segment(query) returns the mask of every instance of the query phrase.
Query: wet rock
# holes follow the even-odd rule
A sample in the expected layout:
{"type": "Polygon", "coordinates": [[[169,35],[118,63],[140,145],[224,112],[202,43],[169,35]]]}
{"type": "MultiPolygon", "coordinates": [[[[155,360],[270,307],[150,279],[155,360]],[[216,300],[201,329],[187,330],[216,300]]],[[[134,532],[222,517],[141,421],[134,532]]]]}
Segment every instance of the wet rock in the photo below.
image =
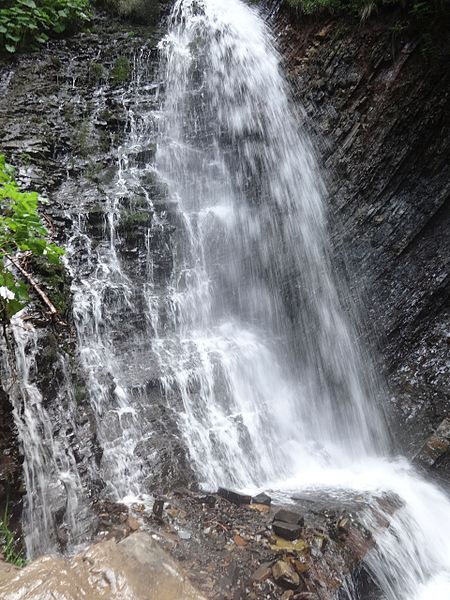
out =
{"type": "Polygon", "coordinates": [[[264,493],[260,493],[252,498],[251,502],[253,503],[251,504],[257,504],[261,505],[270,506],[271,504],[271,497],[264,493]]]}
{"type": "Polygon", "coordinates": [[[263,504],[255,504],[253,503],[249,505],[249,508],[254,511],[262,513],[269,513],[270,511],[270,506],[263,504]]]}
{"type": "Polygon", "coordinates": [[[434,468],[440,460],[450,453],[450,418],[446,418],[441,423],[436,430],[427,440],[415,458],[416,463],[426,468],[434,468]]]}
{"type": "Polygon", "coordinates": [[[272,568],[272,573],[274,581],[280,586],[286,588],[293,589],[293,590],[298,588],[301,582],[300,577],[293,568],[290,564],[281,560],[276,562],[272,568]]]}
{"type": "Polygon", "coordinates": [[[304,520],[303,516],[296,512],[284,509],[280,509],[274,514],[273,521],[288,523],[296,525],[303,526],[304,524],[304,520]]]}
{"type": "Polygon", "coordinates": [[[350,531],[351,525],[351,521],[350,517],[346,516],[343,516],[338,520],[336,524],[336,528],[338,535],[346,535],[350,531]]]}
{"type": "Polygon", "coordinates": [[[312,541],[312,546],[315,550],[319,552],[323,552],[325,549],[327,542],[327,538],[325,535],[317,534],[319,535],[315,535],[312,541]]]}
{"type": "Polygon", "coordinates": [[[248,495],[242,494],[236,491],[223,488],[219,488],[217,494],[221,497],[237,505],[250,504],[252,499],[252,497],[248,495]]]}
{"type": "Polygon", "coordinates": [[[101,542],[92,546],[82,553],[70,559],[54,557],[43,557],[35,561],[20,571],[5,572],[0,569],[0,579],[3,599],[22,598],[29,600],[41,600],[45,598],[56,597],[66,600],[122,600],[127,597],[137,600],[203,600],[202,596],[185,577],[177,563],[146,533],[135,533],[118,544],[112,541],[101,542]]]}
{"type": "Polygon", "coordinates": [[[293,541],[286,540],[280,537],[277,537],[274,544],[270,545],[273,550],[285,550],[290,552],[301,553],[307,553],[310,549],[310,545],[305,540],[301,539],[297,539],[293,541]]]}
{"type": "Polygon", "coordinates": [[[153,506],[152,511],[155,517],[161,519],[163,515],[164,506],[165,502],[163,499],[156,499],[154,502],[153,506]]]}
{"type": "MultiPolygon", "coordinates": [[[[450,134],[449,108],[450,70],[444,67],[450,59],[450,37],[442,44],[440,60],[427,62],[412,30],[403,32],[393,47],[390,34],[399,15],[385,13],[357,28],[343,26],[342,20],[324,15],[293,22],[292,14],[282,10],[277,15],[277,39],[298,100],[310,115],[305,124],[319,148],[327,177],[330,232],[336,263],[343,262],[342,271],[348,276],[356,299],[362,286],[365,290],[367,321],[364,325],[368,349],[373,347],[374,339],[383,340],[375,352],[381,351],[380,371],[387,376],[391,392],[385,405],[391,408],[396,444],[413,457],[424,441],[450,412],[450,369],[448,361],[448,342],[450,271],[448,258],[450,249],[448,197],[450,188],[450,134]]],[[[450,481],[450,462],[442,456],[432,468],[450,481]]]]}
{"type": "Polygon", "coordinates": [[[138,530],[139,528],[139,523],[135,517],[131,516],[129,516],[126,522],[127,525],[132,532],[134,532],[138,530]]]}
{"type": "Polygon", "coordinates": [[[310,568],[310,564],[308,562],[305,558],[305,557],[300,554],[299,553],[298,558],[291,558],[290,561],[291,565],[293,566],[297,573],[301,575],[302,574],[306,573],[310,568]]]}
{"type": "Polygon", "coordinates": [[[257,582],[261,582],[271,577],[272,573],[271,563],[262,563],[253,574],[252,577],[253,581],[257,582]]]}
{"type": "Polygon", "coordinates": [[[298,525],[290,523],[285,523],[281,521],[273,521],[272,528],[275,534],[289,541],[297,540],[300,537],[302,528],[298,525]]]}

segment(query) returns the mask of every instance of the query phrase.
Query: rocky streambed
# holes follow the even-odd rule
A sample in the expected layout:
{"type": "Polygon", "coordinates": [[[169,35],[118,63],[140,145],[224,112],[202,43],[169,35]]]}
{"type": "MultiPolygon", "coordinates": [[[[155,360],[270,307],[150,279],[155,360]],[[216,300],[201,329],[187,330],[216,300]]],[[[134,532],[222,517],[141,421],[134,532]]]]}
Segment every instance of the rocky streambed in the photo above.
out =
{"type": "Polygon", "coordinates": [[[95,506],[98,522],[94,546],[71,559],[40,558],[22,571],[4,567],[0,574],[0,582],[6,598],[41,599],[50,592],[56,593],[59,600],[74,600],[80,597],[80,588],[87,598],[123,599],[146,600],[193,598],[214,598],[222,600],[246,598],[261,599],[330,600],[350,585],[366,594],[373,586],[363,568],[363,559],[374,545],[373,526],[374,519],[380,530],[388,525],[389,517],[400,505],[397,499],[385,497],[340,497],[322,492],[317,500],[317,492],[305,493],[286,508],[273,504],[267,493],[252,497],[222,489],[216,495],[179,489],[150,503],[127,506],[104,501],[95,506]],[[372,534],[364,524],[369,519],[372,525],[372,534]]]}

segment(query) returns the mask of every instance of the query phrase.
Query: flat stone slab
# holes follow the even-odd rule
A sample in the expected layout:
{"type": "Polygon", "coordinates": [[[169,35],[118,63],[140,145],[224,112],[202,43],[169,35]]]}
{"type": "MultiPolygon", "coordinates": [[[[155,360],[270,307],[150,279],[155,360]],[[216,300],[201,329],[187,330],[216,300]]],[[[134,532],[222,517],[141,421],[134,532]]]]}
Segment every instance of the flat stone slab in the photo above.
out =
{"type": "Polygon", "coordinates": [[[221,497],[237,505],[250,504],[253,498],[249,495],[242,494],[236,491],[223,488],[219,488],[217,494],[221,497]]]}
{"type": "Polygon", "coordinates": [[[271,497],[264,493],[261,493],[251,498],[253,499],[251,500],[252,504],[258,504],[268,506],[270,506],[272,501],[271,497]]]}
{"type": "Polygon", "coordinates": [[[296,525],[303,526],[304,524],[304,517],[300,514],[296,512],[284,509],[279,509],[275,514],[273,520],[279,522],[288,523],[296,525]]]}
{"type": "Polygon", "coordinates": [[[275,534],[284,539],[291,541],[298,539],[301,535],[302,528],[298,525],[291,523],[285,523],[281,521],[273,521],[272,528],[275,534]]]}

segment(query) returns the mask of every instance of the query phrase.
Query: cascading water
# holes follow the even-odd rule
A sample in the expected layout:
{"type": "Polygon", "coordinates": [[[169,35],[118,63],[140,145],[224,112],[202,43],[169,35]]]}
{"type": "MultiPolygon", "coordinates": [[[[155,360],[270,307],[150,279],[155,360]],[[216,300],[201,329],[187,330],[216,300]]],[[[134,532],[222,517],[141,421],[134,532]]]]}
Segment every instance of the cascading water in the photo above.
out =
{"type": "Polygon", "coordinates": [[[180,1],[175,4],[170,32],[162,44],[165,96],[157,158],[158,171],[167,183],[172,198],[178,200],[182,224],[175,242],[175,258],[169,292],[160,310],[172,316],[163,333],[157,332],[154,346],[162,371],[162,380],[168,397],[182,396],[184,409],[181,426],[197,467],[207,485],[227,484],[241,487],[270,480],[321,460],[320,455],[331,453],[337,463],[370,454],[378,445],[385,446],[384,431],[378,414],[366,400],[370,386],[354,342],[355,336],[340,307],[326,249],[321,180],[308,141],[299,134],[295,115],[289,105],[287,91],[269,35],[256,13],[239,2],[210,1],[204,3],[180,1]],[[320,449],[319,455],[312,453],[312,445],[320,449]]]}
{"type": "Polygon", "coordinates": [[[167,397],[181,395],[184,405],[179,424],[198,472],[206,485],[266,486],[292,493],[306,487],[357,490],[369,495],[383,490],[399,496],[403,504],[393,517],[387,514],[390,524],[365,562],[387,600],[446,599],[450,596],[450,502],[437,488],[419,479],[408,464],[380,458],[389,449],[368,360],[363,363],[353,328],[340,307],[339,294],[332,278],[327,250],[322,183],[309,142],[298,133],[298,119],[289,104],[288,93],[268,31],[256,12],[239,0],[178,0],[172,13],[169,33],[162,44],[165,97],[156,165],[180,207],[182,225],[175,244],[173,272],[168,294],[160,310],[171,316],[162,333],[156,329],[152,345],[159,361],[167,397]]]}
{"type": "Polygon", "coordinates": [[[386,600],[447,600],[450,596],[450,501],[435,487],[419,478],[406,462],[387,460],[388,443],[370,363],[359,350],[352,320],[341,307],[340,290],[333,279],[327,247],[322,182],[309,141],[298,130],[298,119],[289,102],[289,95],[268,30],[256,10],[240,0],[177,0],[170,18],[169,32],[161,44],[161,78],[165,81],[161,106],[145,76],[146,52],[136,61],[133,99],[123,98],[129,117],[130,138],[119,151],[119,176],[105,188],[101,227],[89,221],[90,191],[78,190],[81,203],[67,257],[74,280],[74,309],[80,352],[103,455],[100,466],[106,494],[116,499],[145,494],[159,450],[153,438],[155,422],[172,421],[177,425],[166,434],[183,439],[198,478],[205,487],[228,486],[272,489],[286,498],[303,489],[361,492],[374,499],[382,491],[399,496],[403,505],[389,518],[390,528],[378,535],[377,546],[365,561],[386,600]],[[132,208],[136,237],[121,235],[132,208]],[[154,413],[155,394],[164,398],[164,420],[154,413]],[[144,260],[138,250],[141,242],[145,246],[144,260]]]}
{"type": "Polygon", "coordinates": [[[12,331],[15,344],[15,361],[8,359],[8,351],[3,355],[2,377],[13,406],[13,414],[24,457],[24,481],[27,492],[25,499],[23,519],[25,543],[28,557],[35,557],[45,552],[54,551],[61,547],[73,548],[86,541],[90,528],[90,517],[88,505],[82,493],[82,484],[71,440],[76,431],[75,402],[72,383],[67,379],[69,370],[64,353],[59,354],[58,374],[62,375],[57,400],[50,414],[45,405],[45,400],[33,379],[37,369],[36,360],[39,349],[39,331],[16,315],[12,321],[12,331]]]}

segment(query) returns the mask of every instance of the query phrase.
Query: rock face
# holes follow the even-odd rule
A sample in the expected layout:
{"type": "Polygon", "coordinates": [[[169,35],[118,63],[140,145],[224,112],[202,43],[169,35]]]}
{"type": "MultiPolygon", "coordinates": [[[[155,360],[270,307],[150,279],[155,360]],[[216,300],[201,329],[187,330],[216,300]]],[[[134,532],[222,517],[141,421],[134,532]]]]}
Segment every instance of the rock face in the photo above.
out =
{"type": "Polygon", "coordinates": [[[438,470],[442,474],[450,476],[450,419],[443,420],[434,433],[428,438],[420,451],[415,458],[416,463],[425,468],[434,471],[438,470]]]}
{"type": "Polygon", "coordinates": [[[94,545],[87,550],[69,560],[55,557],[42,557],[20,571],[7,567],[0,569],[0,585],[2,600],[43,600],[51,598],[57,600],[133,600],[202,600],[203,596],[191,585],[176,563],[145,533],[135,533],[118,544],[111,540],[94,545]]]}
{"type": "MultiPolygon", "coordinates": [[[[151,72],[157,63],[156,44],[160,32],[154,28],[127,24],[105,15],[97,15],[93,33],[82,32],[72,37],[50,41],[45,49],[0,60],[0,150],[17,169],[17,178],[25,188],[37,190],[51,201],[43,210],[57,241],[64,246],[71,233],[75,214],[83,212],[96,245],[101,240],[103,227],[103,207],[99,202],[108,200],[105,188],[117,172],[117,149],[126,134],[127,118],[124,103],[133,93],[133,58],[145,50],[145,64],[151,72]],[[86,195],[94,200],[81,210],[81,203],[86,195]]],[[[47,291],[52,300],[61,300],[61,315],[68,326],[55,326],[37,303],[31,310],[39,345],[30,373],[31,382],[40,392],[50,429],[49,438],[65,439],[83,490],[81,494],[91,504],[101,496],[103,485],[97,474],[102,458],[95,419],[90,404],[86,382],[79,359],[70,309],[71,299],[69,278],[45,272],[37,265],[29,265],[34,275],[47,291]]],[[[155,399],[151,406],[153,425],[162,434],[154,437],[157,448],[141,450],[142,454],[157,456],[151,472],[154,488],[169,484],[173,481],[186,483],[193,478],[173,434],[159,388],[151,381],[146,381],[148,395],[155,399]]],[[[24,413],[19,397],[16,412],[11,411],[11,389],[0,395],[0,508],[8,495],[13,518],[20,514],[22,460],[18,442],[15,438],[18,422],[24,413]]],[[[139,198],[125,198],[120,235],[123,241],[120,251],[127,255],[130,268],[140,278],[139,257],[146,253],[145,232],[150,215],[139,208],[139,198]],[[128,199],[133,206],[124,206],[128,199]]],[[[68,496],[58,477],[54,477],[56,486],[60,489],[51,536],[54,548],[64,550],[68,543],[66,531],[68,496]]],[[[128,334],[124,323],[122,336],[117,335],[116,345],[128,334]]],[[[2,370],[0,380],[6,390],[8,383],[2,370]]],[[[2,360],[9,352],[3,346],[0,350],[2,360]]],[[[161,248],[165,239],[155,241],[161,248]]],[[[148,155],[137,160],[149,160],[148,155]]]]}
{"type": "Polygon", "coordinates": [[[305,124],[318,147],[320,163],[325,166],[329,193],[330,228],[338,262],[346,255],[355,297],[365,299],[367,307],[367,344],[372,349],[378,346],[384,371],[389,380],[395,435],[411,456],[450,411],[450,370],[448,359],[450,268],[450,162],[450,72],[447,67],[450,54],[449,37],[437,33],[433,37],[433,47],[427,55],[418,35],[411,32],[393,33],[400,14],[394,12],[382,13],[364,23],[351,19],[322,16],[300,19],[282,10],[277,13],[277,38],[291,81],[294,95],[306,112],[305,124]]]}

